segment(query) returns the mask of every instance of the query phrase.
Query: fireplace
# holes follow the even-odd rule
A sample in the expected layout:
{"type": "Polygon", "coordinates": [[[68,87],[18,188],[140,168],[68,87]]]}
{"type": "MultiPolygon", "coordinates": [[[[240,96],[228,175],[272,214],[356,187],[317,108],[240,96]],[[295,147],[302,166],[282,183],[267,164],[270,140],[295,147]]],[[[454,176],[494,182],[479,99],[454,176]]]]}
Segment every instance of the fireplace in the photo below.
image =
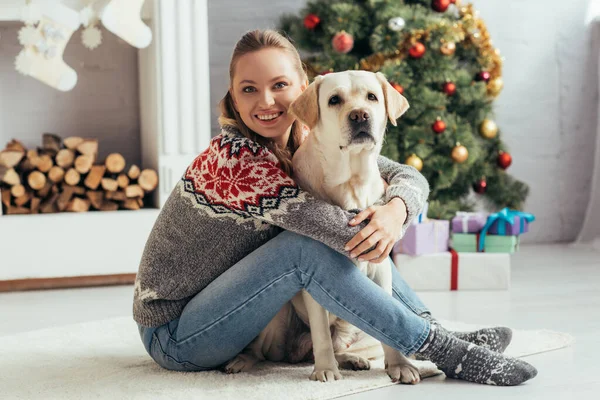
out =
{"type": "MultiPolygon", "coordinates": [[[[131,282],[137,269],[146,239],[162,205],[189,163],[196,155],[207,147],[211,137],[208,47],[207,0],[146,0],[143,12],[144,20],[153,31],[153,41],[148,48],[137,50],[137,67],[133,79],[137,80],[139,104],[138,110],[139,140],[130,140],[140,148],[130,149],[106,149],[139,156],[140,167],[157,170],[159,178],[159,186],[154,192],[152,207],[136,211],[116,211],[0,216],[0,290],[24,289],[49,286],[56,287],[48,281],[61,282],[57,286],[65,286],[114,282],[131,282]]],[[[10,0],[0,5],[0,27],[17,23],[21,0],[10,0]]],[[[67,0],[63,2],[76,9],[88,3],[84,0],[67,0]]],[[[7,132],[1,139],[6,142],[13,137],[7,132]]],[[[49,101],[47,114],[52,114],[53,103],[49,101]]],[[[102,137],[98,137],[100,146],[106,148],[102,137]]],[[[71,41],[79,39],[79,32],[75,32],[71,41]]],[[[9,100],[0,93],[0,102],[9,100]]],[[[81,79],[77,85],[86,85],[81,79]]],[[[104,118],[111,118],[109,111],[104,118]]]]}

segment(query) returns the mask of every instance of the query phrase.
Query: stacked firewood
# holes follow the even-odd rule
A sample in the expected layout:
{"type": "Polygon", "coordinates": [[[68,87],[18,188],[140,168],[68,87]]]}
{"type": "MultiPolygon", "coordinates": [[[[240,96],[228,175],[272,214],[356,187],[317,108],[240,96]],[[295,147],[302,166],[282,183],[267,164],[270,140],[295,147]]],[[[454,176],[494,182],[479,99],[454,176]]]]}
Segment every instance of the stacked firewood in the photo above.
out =
{"type": "Polygon", "coordinates": [[[118,153],[113,153],[107,156],[103,163],[97,161],[98,143],[97,139],[85,139],[78,137],[70,137],[63,139],[55,134],[44,134],[42,147],[35,149],[28,149],[20,142],[14,139],[9,142],[4,150],[0,151],[0,188],[3,214],[27,214],[65,212],[83,212],[91,210],[110,211],[121,209],[138,210],[144,206],[144,199],[149,199],[149,194],[157,188],[158,178],[156,171],[149,169],[140,170],[136,165],[127,166],[124,157],[118,153]]]}

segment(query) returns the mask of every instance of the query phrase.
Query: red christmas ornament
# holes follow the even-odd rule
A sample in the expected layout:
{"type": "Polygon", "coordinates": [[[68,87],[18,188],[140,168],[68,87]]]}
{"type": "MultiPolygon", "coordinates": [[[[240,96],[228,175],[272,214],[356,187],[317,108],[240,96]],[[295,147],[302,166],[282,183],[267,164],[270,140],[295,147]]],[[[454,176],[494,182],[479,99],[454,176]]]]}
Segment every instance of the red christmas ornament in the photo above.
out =
{"type": "Polygon", "coordinates": [[[400,84],[393,82],[392,81],[391,86],[399,92],[397,93],[403,94],[404,90],[404,89],[400,84]]]}
{"type": "Polygon", "coordinates": [[[456,85],[452,82],[446,82],[443,86],[443,91],[449,96],[451,96],[455,94],[456,92],[456,85]]]}
{"type": "Polygon", "coordinates": [[[432,125],[432,129],[433,129],[435,133],[440,134],[444,132],[446,128],[446,123],[439,118],[438,118],[434,124],[432,125]]]}
{"type": "Polygon", "coordinates": [[[480,194],[484,194],[486,192],[487,188],[487,183],[484,177],[480,181],[473,184],[473,189],[476,193],[480,194]]]}
{"type": "Polygon", "coordinates": [[[451,3],[454,4],[456,3],[456,0],[450,0],[451,3]]]}
{"type": "Polygon", "coordinates": [[[420,58],[424,55],[426,50],[425,45],[419,42],[417,42],[410,48],[409,52],[410,56],[414,58],[420,58]]]}
{"type": "Polygon", "coordinates": [[[304,23],[305,28],[312,30],[316,28],[319,24],[320,23],[320,19],[317,15],[313,14],[308,14],[304,19],[303,23],[304,23]]]}
{"type": "Polygon", "coordinates": [[[483,71],[479,73],[478,73],[475,80],[488,82],[490,79],[490,73],[487,71],[483,71]]]}
{"type": "Polygon", "coordinates": [[[498,166],[504,170],[505,170],[510,166],[512,162],[512,158],[510,154],[506,152],[500,152],[500,153],[497,160],[498,166]]]}
{"type": "Polygon", "coordinates": [[[349,52],[353,49],[354,41],[353,36],[344,31],[341,31],[334,36],[332,40],[332,45],[335,51],[339,52],[344,54],[349,52]]]}
{"type": "Polygon", "coordinates": [[[445,12],[448,8],[452,1],[448,0],[433,0],[432,3],[432,7],[435,11],[440,12],[445,12]]]}

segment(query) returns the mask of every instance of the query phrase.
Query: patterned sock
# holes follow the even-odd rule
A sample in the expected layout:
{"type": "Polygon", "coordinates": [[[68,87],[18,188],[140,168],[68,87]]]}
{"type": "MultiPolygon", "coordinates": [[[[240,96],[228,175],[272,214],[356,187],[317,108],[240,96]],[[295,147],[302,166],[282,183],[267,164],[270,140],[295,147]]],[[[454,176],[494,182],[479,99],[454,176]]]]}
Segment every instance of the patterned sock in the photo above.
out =
{"type": "MultiPolygon", "coordinates": [[[[458,339],[477,345],[496,352],[503,353],[510,343],[512,338],[512,329],[505,327],[493,327],[470,332],[463,332],[447,331],[452,335],[458,339]]],[[[424,313],[419,315],[434,325],[440,325],[438,321],[433,318],[429,313],[424,313]]]]}
{"type": "Polygon", "coordinates": [[[431,329],[428,337],[422,347],[416,352],[424,358],[431,361],[450,378],[460,379],[477,383],[502,386],[512,386],[520,384],[536,376],[538,371],[532,366],[524,361],[508,357],[476,345],[456,338],[439,325],[431,324],[431,329]]]}

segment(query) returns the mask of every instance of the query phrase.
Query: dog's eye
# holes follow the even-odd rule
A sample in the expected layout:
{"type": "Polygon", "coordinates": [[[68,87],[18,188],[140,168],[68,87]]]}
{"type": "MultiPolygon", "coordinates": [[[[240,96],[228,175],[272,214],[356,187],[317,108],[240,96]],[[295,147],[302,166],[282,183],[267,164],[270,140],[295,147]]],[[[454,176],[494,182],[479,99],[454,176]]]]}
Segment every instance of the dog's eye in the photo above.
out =
{"type": "Polygon", "coordinates": [[[368,95],[368,99],[372,101],[376,101],[378,100],[376,96],[372,93],[369,93],[368,95]]]}
{"type": "Polygon", "coordinates": [[[340,103],[341,99],[337,95],[333,95],[335,96],[330,97],[329,101],[329,105],[336,105],[340,103]]]}

